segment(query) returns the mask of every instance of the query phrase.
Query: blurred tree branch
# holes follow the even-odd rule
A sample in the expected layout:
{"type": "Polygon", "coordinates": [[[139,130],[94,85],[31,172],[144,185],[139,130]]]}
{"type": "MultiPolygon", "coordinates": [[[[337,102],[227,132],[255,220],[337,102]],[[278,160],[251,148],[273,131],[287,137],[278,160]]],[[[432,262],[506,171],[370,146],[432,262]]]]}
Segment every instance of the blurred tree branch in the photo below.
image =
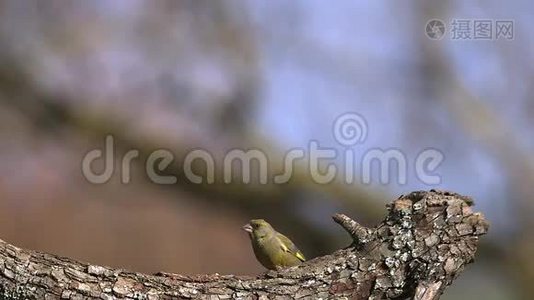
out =
{"type": "MultiPolygon", "coordinates": [[[[7,46],[0,51],[0,94],[1,104],[29,121],[39,136],[53,135],[68,131],[94,145],[101,145],[106,135],[113,134],[117,152],[139,149],[140,157],[134,161],[135,167],[143,168],[147,157],[155,149],[165,148],[171,150],[176,158],[182,158],[193,148],[203,148],[222,157],[225,151],[234,148],[260,148],[274,158],[283,157],[284,153],[269,140],[250,130],[246,120],[254,109],[258,76],[258,49],[246,17],[235,18],[234,12],[240,10],[239,4],[214,4],[210,1],[188,1],[180,2],[166,1],[161,5],[144,5],[143,13],[131,19],[131,25],[140,26],[131,40],[137,42],[138,50],[147,65],[166,65],[175,60],[175,66],[188,68],[183,77],[163,76],[168,100],[172,100],[177,114],[182,112],[188,119],[177,116],[174,121],[189,131],[187,137],[179,138],[161,129],[157,132],[139,130],[142,126],[137,116],[127,115],[123,107],[95,106],[85,93],[94,88],[93,76],[100,76],[99,71],[90,68],[100,68],[104,77],[108,65],[86,66],[92,55],[100,56],[98,49],[109,47],[116,35],[133,34],[114,24],[105,31],[106,23],[93,19],[96,15],[88,14],[83,26],[64,26],[73,23],[69,15],[80,13],[77,9],[85,10],[84,6],[57,6],[39,5],[16,13],[26,16],[31,22],[19,22],[22,18],[5,18],[6,22],[20,30],[15,33],[11,31],[3,33],[0,38],[7,46]],[[47,68],[48,59],[61,61],[78,67],[68,73],[84,86],[71,88],[81,94],[44,89],[34,68],[47,68]],[[221,92],[206,91],[204,83],[197,79],[195,66],[205,67],[206,59],[216,67],[222,64],[229,79],[221,92]],[[200,98],[200,106],[208,102],[208,111],[201,121],[187,108],[200,98]],[[21,40],[33,38],[38,44],[20,51],[21,40]],[[194,131],[199,124],[215,128],[215,133],[206,130],[194,131]],[[27,23],[36,25],[33,29],[26,27],[27,23]],[[132,118],[136,121],[133,125],[127,121],[132,118]]],[[[306,239],[298,242],[302,248],[310,249],[312,256],[328,252],[335,243],[325,229],[313,224],[295,209],[303,204],[307,195],[326,195],[336,200],[335,206],[361,218],[364,223],[377,222],[383,197],[361,186],[337,182],[327,185],[315,185],[303,167],[296,164],[291,181],[283,185],[269,184],[259,185],[233,183],[193,184],[185,177],[181,159],[177,159],[165,170],[165,174],[176,176],[178,181],[172,188],[189,191],[195,200],[214,206],[229,207],[241,212],[247,218],[260,216],[276,222],[285,232],[297,236],[300,231],[310,233],[306,239]]],[[[127,98],[132,96],[140,98],[136,105],[146,100],[142,88],[152,88],[142,81],[139,87],[126,85],[120,97],[127,98]]],[[[202,174],[204,170],[193,164],[194,172],[202,174]]],[[[132,68],[133,72],[148,70],[132,68]]],[[[128,24],[122,19],[119,24],[128,24]]],[[[218,168],[216,174],[223,174],[218,168]]]]}
{"type": "MultiPolygon", "coordinates": [[[[94,141],[96,145],[101,144],[106,135],[113,134],[118,152],[138,149],[141,157],[133,162],[142,167],[148,156],[154,149],[169,148],[176,157],[181,158],[192,148],[204,148],[218,153],[222,156],[226,149],[239,148],[259,148],[268,153],[270,157],[283,157],[283,153],[273,148],[272,143],[251,132],[241,139],[236,140],[229,135],[228,140],[220,137],[216,140],[206,137],[196,139],[197,144],[190,144],[185,141],[174,140],[170,143],[163,132],[161,136],[140,134],[131,134],[127,125],[123,123],[115,111],[101,111],[87,110],[79,103],[70,99],[61,99],[66,96],[51,95],[37,86],[32,78],[18,60],[5,54],[1,59],[4,63],[0,63],[0,96],[4,105],[16,110],[32,122],[36,130],[40,130],[42,135],[55,134],[67,128],[94,141]],[[252,145],[246,141],[252,141],[252,145]]],[[[318,255],[331,250],[327,248],[335,243],[330,235],[298,216],[291,207],[299,204],[295,200],[308,193],[324,193],[339,201],[342,209],[361,218],[364,223],[376,222],[383,200],[380,196],[354,184],[350,185],[338,181],[325,185],[315,184],[309,177],[309,172],[300,165],[296,163],[291,181],[283,185],[271,183],[264,185],[242,184],[233,182],[229,185],[217,180],[214,184],[192,184],[185,176],[181,159],[177,159],[165,170],[165,174],[176,176],[178,180],[174,187],[187,191],[198,196],[197,200],[220,206],[231,207],[240,211],[245,215],[255,217],[260,216],[270,219],[279,224],[289,233],[307,232],[312,233],[306,240],[300,243],[303,248],[312,249],[311,255],[318,255]]],[[[195,173],[202,174],[204,170],[193,165],[195,173]]],[[[221,170],[217,169],[215,174],[223,174],[221,170]]]]}

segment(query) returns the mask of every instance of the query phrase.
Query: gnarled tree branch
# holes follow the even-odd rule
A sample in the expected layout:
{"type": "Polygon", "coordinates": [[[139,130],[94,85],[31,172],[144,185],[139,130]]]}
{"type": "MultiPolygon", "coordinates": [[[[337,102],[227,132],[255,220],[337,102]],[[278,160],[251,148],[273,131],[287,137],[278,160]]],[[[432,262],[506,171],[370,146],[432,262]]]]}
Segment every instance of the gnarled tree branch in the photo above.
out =
{"type": "Polygon", "coordinates": [[[11,299],[55,299],[59,298],[82,299],[88,298],[103,299],[332,299],[378,299],[391,298],[438,299],[442,292],[461,272],[466,264],[472,262],[476,251],[479,237],[487,232],[488,224],[481,214],[471,212],[471,199],[453,193],[438,191],[416,192],[401,197],[388,206],[389,213],[381,224],[373,229],[365,228],[345,215],[337,215],[333,218],[353,237],[353,244],[349,247],[326,256],[316,258],[299,266],[277,272],[271,271],[256,277],[225,275],[210,275],[188,276],[160,273],[153,276],[82,263],[69,259],[32,251],[24,250],[0,241],[0,298],[11,299]]]}

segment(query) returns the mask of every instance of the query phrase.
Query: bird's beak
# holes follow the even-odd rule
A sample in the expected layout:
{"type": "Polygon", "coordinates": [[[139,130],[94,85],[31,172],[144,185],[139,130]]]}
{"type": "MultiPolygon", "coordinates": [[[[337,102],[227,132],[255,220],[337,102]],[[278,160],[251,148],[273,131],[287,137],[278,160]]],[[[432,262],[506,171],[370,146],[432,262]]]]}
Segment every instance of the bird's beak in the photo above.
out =
{"type": "Polygon", "coordinates": [[[242,229],[247,232],[250,233],[252,233],[253,229],[251,225],[249,224],[247,224],[243,226],[242,229]]]}

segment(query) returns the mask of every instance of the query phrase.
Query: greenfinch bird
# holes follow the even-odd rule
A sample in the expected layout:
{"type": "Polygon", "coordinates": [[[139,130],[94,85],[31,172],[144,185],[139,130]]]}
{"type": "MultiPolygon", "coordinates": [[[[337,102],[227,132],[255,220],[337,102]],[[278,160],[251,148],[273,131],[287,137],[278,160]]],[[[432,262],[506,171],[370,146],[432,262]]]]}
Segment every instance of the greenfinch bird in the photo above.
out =
{"type": "Polygon", "coordinates": [[[289,238],[275,230],[269,223],[262,219],[254,219],[244,226],[242,229],[248,232],[251,242],[253,250],[258,261],[267,269],[276,270],[287,267],[295,266],[305,261],[305,257],[289,238]]]}

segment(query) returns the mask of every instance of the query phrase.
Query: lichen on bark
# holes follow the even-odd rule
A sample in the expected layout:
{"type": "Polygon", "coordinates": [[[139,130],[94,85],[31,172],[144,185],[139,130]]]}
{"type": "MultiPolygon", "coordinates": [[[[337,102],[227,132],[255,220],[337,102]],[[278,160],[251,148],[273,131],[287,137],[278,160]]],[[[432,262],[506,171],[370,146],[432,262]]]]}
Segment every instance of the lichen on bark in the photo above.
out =
{"type": "Polygon", "coordinates": [[[470,198],[449,192],[432,190],[415,192],[400,197],[387,206],[388,214],[376,228],[366,228],[344,215],[338,214],[332,218],[349,233],[353,241],[349,247],[324,256],[313,259],[299,266],[278,271],[270,271],[255,277],[228,275],[208,275],[188,276],[164,273],[150,275],[137,273],[79,262],[66,258],[18,248],[0,240],[0,296],[4,299],[230,299],[399,299],[407,298],[422,299],[437,299],[461,272],[465,266],[473,261],[478,244],[479,237],[487,232],[489,226],[483,215],[472,211],[473,202],[470,198]]]}

